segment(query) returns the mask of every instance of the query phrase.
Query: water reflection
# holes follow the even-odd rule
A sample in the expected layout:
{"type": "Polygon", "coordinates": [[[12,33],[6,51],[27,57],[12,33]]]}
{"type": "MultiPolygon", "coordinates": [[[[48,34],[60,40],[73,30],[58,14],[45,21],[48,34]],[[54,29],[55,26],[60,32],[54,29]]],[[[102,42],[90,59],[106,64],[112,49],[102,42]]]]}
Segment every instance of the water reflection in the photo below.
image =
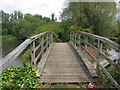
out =
{"type": "MultiPolygon", "coordinates": [[[[14,40],[10,41],[12,40],[8,41],[3,41],[2,39],[2,57],[6,56],[6,55],[16,48],[22,41],[23,40],[14,40]]],[[[9,65],[18,66],[24,66],[21,58],[22,55],[20,55],[9,65]]]]}

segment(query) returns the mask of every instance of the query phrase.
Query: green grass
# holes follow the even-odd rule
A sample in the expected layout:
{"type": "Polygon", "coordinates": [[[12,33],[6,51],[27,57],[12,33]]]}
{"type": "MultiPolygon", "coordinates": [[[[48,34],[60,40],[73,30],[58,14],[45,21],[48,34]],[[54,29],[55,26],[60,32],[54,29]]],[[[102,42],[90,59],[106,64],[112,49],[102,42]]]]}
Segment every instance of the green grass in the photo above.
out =
{"type": "Polygon", "coordinates": [[[2,37],[0,37],[0,39],[5,40],[16,40],[18,38],[12,35],[2,35],[2,37]]]}
{"type": "Polygon", "coordinates": [[[87,88],[87,87],[89,83],[85,82],[80,82],[82,83],[52,83],[54,84],[41,83],[40,86],[36,87],[39,88],[87,88]]]}

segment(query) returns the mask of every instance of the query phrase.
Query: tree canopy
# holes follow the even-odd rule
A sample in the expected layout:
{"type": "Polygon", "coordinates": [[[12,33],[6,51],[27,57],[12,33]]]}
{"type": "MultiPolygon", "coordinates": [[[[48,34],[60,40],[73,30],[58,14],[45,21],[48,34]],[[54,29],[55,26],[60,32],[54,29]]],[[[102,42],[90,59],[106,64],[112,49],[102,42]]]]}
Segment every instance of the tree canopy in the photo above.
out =
{"type": "Polygon", "coordinates": [[[66,21],[70,22],[70,26],[72,25],[76,25],[78,28],[75,29],[83,28],[87,28],[91,27],[93,29],[93,33],[96,34],[106,37],[110,37],[114,35],[110,35],[112,34],[116,31],[117,23],[116,14],[117,16],[117,7],[115,2],[70,2],[69,4],[69,1],[67,6],[63,11],[61,15],[61,19],[66,21]]]}

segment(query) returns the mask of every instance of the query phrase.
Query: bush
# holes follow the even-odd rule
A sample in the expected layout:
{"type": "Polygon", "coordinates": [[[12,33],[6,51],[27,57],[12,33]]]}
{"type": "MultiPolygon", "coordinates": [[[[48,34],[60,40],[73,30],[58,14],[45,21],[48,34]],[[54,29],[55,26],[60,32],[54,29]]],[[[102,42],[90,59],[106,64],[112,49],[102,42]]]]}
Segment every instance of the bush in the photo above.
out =
{"type": "Polygon", "coordinates": [[[0,74],[1,77],[0,77],[2,80],[2,85],[1,89],[3,90],[8,89],[13,89],[28,88],[34,88],[38,86],[39,85],[36,80],[36,77],[34,76],[36,76],[38,72],[33,69],[29,67],[24,67],[16,66],[18,67],[14,66],[11,66],[9,67],[5,70],[1,73],[3,74],[0,74]]]}

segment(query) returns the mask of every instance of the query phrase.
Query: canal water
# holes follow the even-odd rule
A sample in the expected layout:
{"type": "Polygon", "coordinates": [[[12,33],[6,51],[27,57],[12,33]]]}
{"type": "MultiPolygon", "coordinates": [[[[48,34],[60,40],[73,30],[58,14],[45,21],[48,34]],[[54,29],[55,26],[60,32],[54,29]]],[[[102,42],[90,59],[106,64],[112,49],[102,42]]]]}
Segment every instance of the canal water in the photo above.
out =
{"type": "MultiPolygon", "coordinates": [[[[11,40],[13,41],[9,40],[11,41],[7,40],[9,41],[3,41],[2,39],[2,57],[6,56],[6,55],[16,48],[18,45],[22,43],[22,40],[11,40]]],[[[18,66],[22,66],[23,67],[24,66],[22,60],[22,54],[21,54],[9,65],[18,66]]]]}

